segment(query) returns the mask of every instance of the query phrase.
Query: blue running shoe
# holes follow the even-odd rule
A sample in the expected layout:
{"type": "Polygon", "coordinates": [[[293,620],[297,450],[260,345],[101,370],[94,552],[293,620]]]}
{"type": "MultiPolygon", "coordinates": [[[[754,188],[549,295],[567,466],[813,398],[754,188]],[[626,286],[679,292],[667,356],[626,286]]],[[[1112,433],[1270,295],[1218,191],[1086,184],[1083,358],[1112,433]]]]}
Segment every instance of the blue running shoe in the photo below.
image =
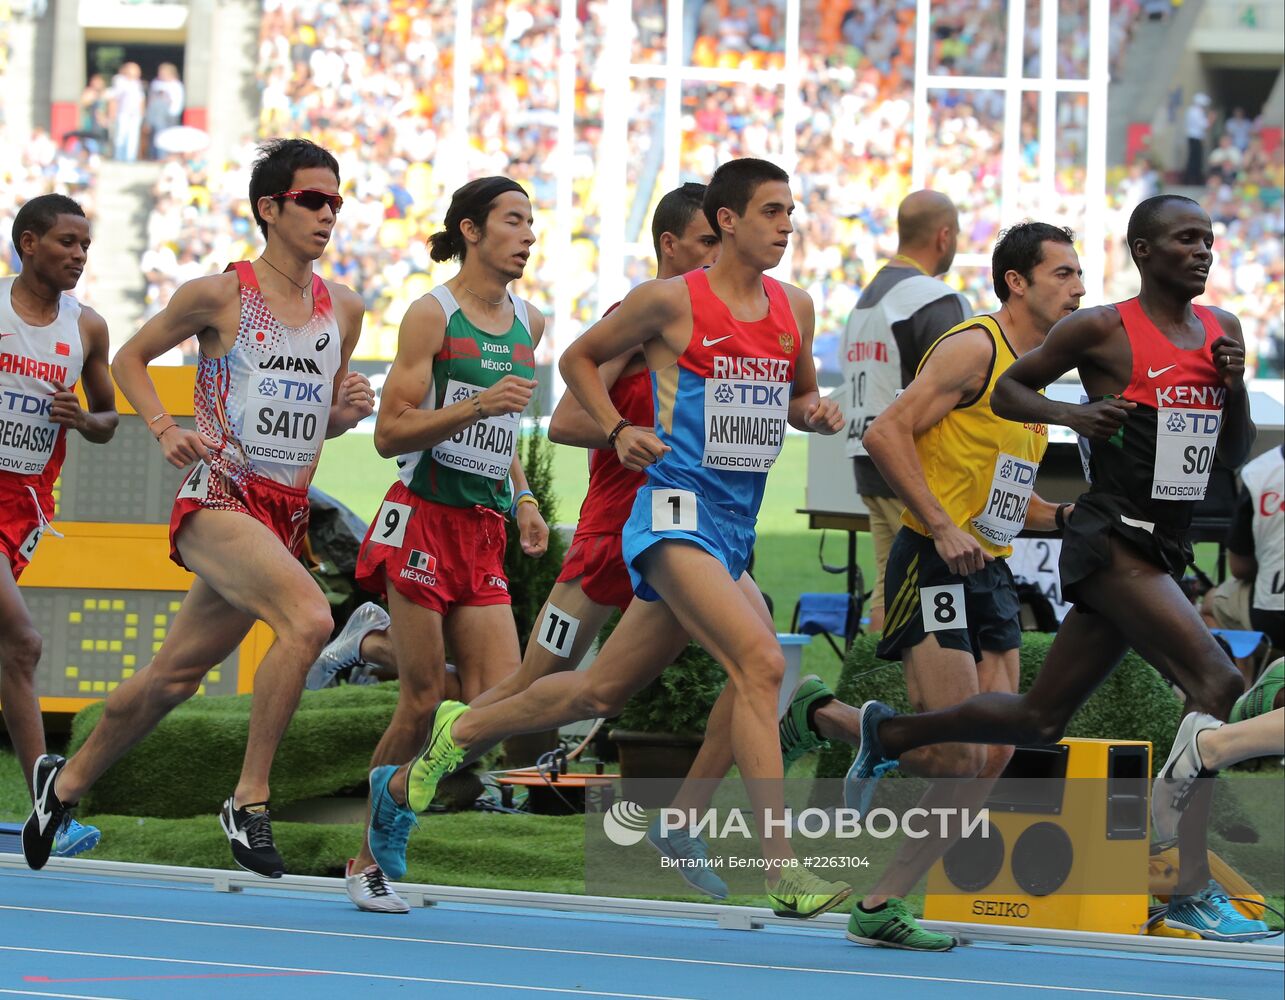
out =
{"type": "Polygon", "coordinates": [[[93,826],[81,824],[68,814],[54,837],[52,856],[62,858],[70,858],[94,849],[100,841],[101,835],[100,830],[93,826]]]}
{"type": "Polygon", "coordinates": [[[856,810],[864,817],[870,806],[878,780],[887,772],[896,768],[898,763],[885,757],[877,733],[879,724],[897,714],[891,707],[879,701],[870,700],[861,707],[861,745],[845,778],[844,787],[844,803],[847,808],[856,810]]]}
{"type": "Polygon", "coordinates": [[[387,786],[398,768],[394,764],[375,767],[370,773],[371,818],[368,830],[368,844],[373,858],[388,879],[398,881],[405,877],[406,870],[406,851],[411,828],[418,826],[416,815],[409,807],[396,803],[387,786]]]}
{"type": "Polygon", "coordinates": [[[712,869],[709,863],[709,851],[707,843],[700,836],[692,836],[687,830],[676,830],[662,836],[659,817],[648,828],[646,839],[662,856],[675,861],[678,873],[689,886],[716,899],[725,899],[728,895],[728,886],[712,869]]]}
{"type": "Polygon", "coordinates": [[[1168,927],[1194,932],[1204,939],[1222,941],[1242,941],[1271,936],[1276,933],[1270,930],[1264,922],[1247,918],[1230,903],[1227,894],[1216,881],[1210,880],[1206,888],[1195,896],[1171,896],[1164,922],[1168,927]]]}

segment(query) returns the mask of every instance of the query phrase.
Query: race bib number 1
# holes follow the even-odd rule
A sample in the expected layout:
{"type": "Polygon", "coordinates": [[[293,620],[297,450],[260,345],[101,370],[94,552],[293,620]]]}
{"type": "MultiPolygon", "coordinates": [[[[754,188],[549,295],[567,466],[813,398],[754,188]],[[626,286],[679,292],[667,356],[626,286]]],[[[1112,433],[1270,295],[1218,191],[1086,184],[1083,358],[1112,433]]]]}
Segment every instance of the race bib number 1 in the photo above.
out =
{"type": "Polygon", "coordinates": [[[651,492],[652,506],[652,530],[657,533],[675,531],[696,532],[698,522],[696,495],[689,491],[656,489],[651,492]]]}
{"type": "Polygon", "coordinates": [[[386,500],[382,505],[372,528],[370,537],[372,542],[389,545],[398,548],[402,546],[408,522],[413,509],[408,505],[386,500]]]}
{"type": "Polygon", "coordinates": [[[920,589],[920,600],[924,632],[928,633],[938,631],[967,628],[963,584],[945,585],[920,589]]]}

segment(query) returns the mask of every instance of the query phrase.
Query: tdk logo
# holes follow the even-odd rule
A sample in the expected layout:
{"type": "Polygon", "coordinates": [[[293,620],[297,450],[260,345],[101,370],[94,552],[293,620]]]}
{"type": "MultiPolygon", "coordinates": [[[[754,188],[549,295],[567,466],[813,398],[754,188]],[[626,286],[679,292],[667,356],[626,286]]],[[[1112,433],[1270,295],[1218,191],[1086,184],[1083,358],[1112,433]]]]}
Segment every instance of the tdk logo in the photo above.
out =
{"type": "Polygon", "coordinates": [[[47,416],[51,409],[51,402],[48,398],[32,396],[10,390],[0,392],[0,399],[4,408],[10,412],[30,415],[47,416]]]}
{"type": "Polygon", "coordinates": [[[1004,461],[1000,468],[1000,478],[1016,485],[1027,485],[1034,482],[1036,471],[1036,466],[1008,459],[1004,461]]]}
{"type": "Polygon", "coordinates": [[[261,395],[274,399],[280,392],[285,401],[323,403],[321,396],[322,383],[306,382],[282,379],[263,379],[259,385],[259,391],[261,395]]]}
{"type": "Polygon", "coordinates": [[[786,405],[783,396],[784,386],[755,383],[741,383],[723,382],[714,389],[714,399],[721,404],[738,404],[742,406],[764,406],[781,407],[786,405]]]}

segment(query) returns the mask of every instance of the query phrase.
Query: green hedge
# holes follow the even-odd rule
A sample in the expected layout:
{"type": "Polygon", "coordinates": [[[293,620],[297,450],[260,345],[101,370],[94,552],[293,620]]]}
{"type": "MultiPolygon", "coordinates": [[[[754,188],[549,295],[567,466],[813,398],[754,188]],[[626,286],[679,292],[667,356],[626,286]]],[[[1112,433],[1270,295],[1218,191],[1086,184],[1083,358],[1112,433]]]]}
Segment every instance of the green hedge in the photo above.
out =
{"type": "MultiPolygon", "coordinates": [[[[101,778],[82,804],[82,812],[172,818],[213,814],[235,787],[241,770],[251,702],[248,695],[194,698],[178,708],[101,778]]],[[[396,683],[362,687],[347,686],[305,693],[276,756],[272,774],[272,803],[276,806],[360,787],[367,779],[370,757],[391,718],[397,695],[396,683]]],[[[82,744],[102,714],[102,703],[95,703],[76,715],[68,748],[72,753],[82,744]]]]}
{"type": "MultiPolygon", "coordinates": [[[[1065,734],[1070,737],[1145,740],[1152,742],[1153,771],[1162,763],[1172,743],[1181,717],[1182,704],[1167,683],[1138,654],[1130,652],[1120,665],[1072,718],[1065,734]]],[[[859,636],[845,659],[836,694],[844,702],[858,706],[873,698],[887,703],[900,712],[911,711],[900,663],[890,663],[875,657],[876,637],[859,636]]],[[[1022,638],[1020,691],[1027,691],[1043,662],[1054,636],[1045,633],[1027,632],[1022,638]]],[[[821,752],[816,771],[818,778],[843,778],[854,756],[852,747],[841,744],[821,752]]]]}

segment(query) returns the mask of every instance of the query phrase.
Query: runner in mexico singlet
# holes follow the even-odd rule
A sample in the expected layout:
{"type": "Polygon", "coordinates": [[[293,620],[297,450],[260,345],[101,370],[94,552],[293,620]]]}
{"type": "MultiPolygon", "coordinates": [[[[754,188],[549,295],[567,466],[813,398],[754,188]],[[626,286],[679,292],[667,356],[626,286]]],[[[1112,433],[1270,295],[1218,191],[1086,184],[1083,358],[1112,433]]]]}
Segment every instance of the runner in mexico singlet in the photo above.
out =
{"type": "Polygon", "coordinates": [[[1205,328],[1204,342],[1195,349],[1179,349],[1153,325],[1135,298],[1115,304],[1132,348],[1132,373],[1122,398],[1137,404],[1117,433],[1107,442],[1090,442],[1091,491],[1124,497],[1146,521],[1184,530],[1189,524],[1194,503],[1204,498],[1217,447],[1226,392],[1213,362],[1211,346],[1224,332],[1212,311],[1198,305],[1191,307],[1205,328]]]}
{"type": "Polygon", "coordinates": [[[279,322],[268,309],[249,261],[229,265],[240,281],[241,314],[236,339],[230,351],[221,358],[199,357],[195,402],[197,430],[219,442],[211,467],[241,486],[254,475],[291,488],[305,488],[310,484],[326,433],[334,381],[342,362],[341,334],[325,284],[319,276],[313,276],[314,312],[306,324],[294,329],[279,322]]]}
{"type": "Polygon", "coordinates": [[[690,490],[709,502],[753,519],[758,514],[768,473],[783,446],[794,377],[794,364],[802,341],[786,294],[780,283],[764,275],[763,281],[770,308],[763,320],[740,322],[713,292],[704,269],[684,274],[692,304],[693,328],[690,343],[672,366],[651,375],[658,438],[672,449],[647,469],[648,485],[690,490]]]}
{"type": "Polygon", "coordinates": [[[31,326],[18,316],[10,300],[16,276],[0,278],[0,476],[19,477],[38,492],[47,492],[58,477],[65,454],[65,428],[49,419],[55,380],[70,390],[79,379],[83,363],[83,347],[79,326],[81,305],[70,293],[61,293],[57,318],[46,326],[31,326]]]}
{"type": "MultiPolygon", "coordinates": [[[[513,501],[509,473],[517,447],[521,413],[506,413],[481,418],[428,450],[401,455],[397,460],[401,481],[418,496],[429,501],[459,507],[483,506],[507,514],[513,501]]],[[[482,331],[469,321],[449,289],[441,285],[430,292],[440,304],[447,318],[443,346],[432,362],[432,381],[420,409],[436,409],[471,397],[511,374],[530,379],[534,374],[534,351],[525,301],[510,293],[515,318],[508,331],[498,336],[482,331]]]]}
{"type": "MultiPolygon", "coordinates": [[[[998,379],[1017,359],[996,319],[985,316],[963,321],[932,344],[919,369],[946,338],[969,329],[980,328],[990,336],[995,356],[985,387],[977,397],[958,406],[914,442],[929,489],[955,524],[973,536],[990,556],[1007,557],[1012,553],[1012,541],[1023,528],[1038,469],[1048,444],[1047,425],[1018,423],[998,417],[990,407],[991,395],[998,379]]],[[[901,522],[920,535],[929,536],[927,528],[907,508],[901,522]]]]}

